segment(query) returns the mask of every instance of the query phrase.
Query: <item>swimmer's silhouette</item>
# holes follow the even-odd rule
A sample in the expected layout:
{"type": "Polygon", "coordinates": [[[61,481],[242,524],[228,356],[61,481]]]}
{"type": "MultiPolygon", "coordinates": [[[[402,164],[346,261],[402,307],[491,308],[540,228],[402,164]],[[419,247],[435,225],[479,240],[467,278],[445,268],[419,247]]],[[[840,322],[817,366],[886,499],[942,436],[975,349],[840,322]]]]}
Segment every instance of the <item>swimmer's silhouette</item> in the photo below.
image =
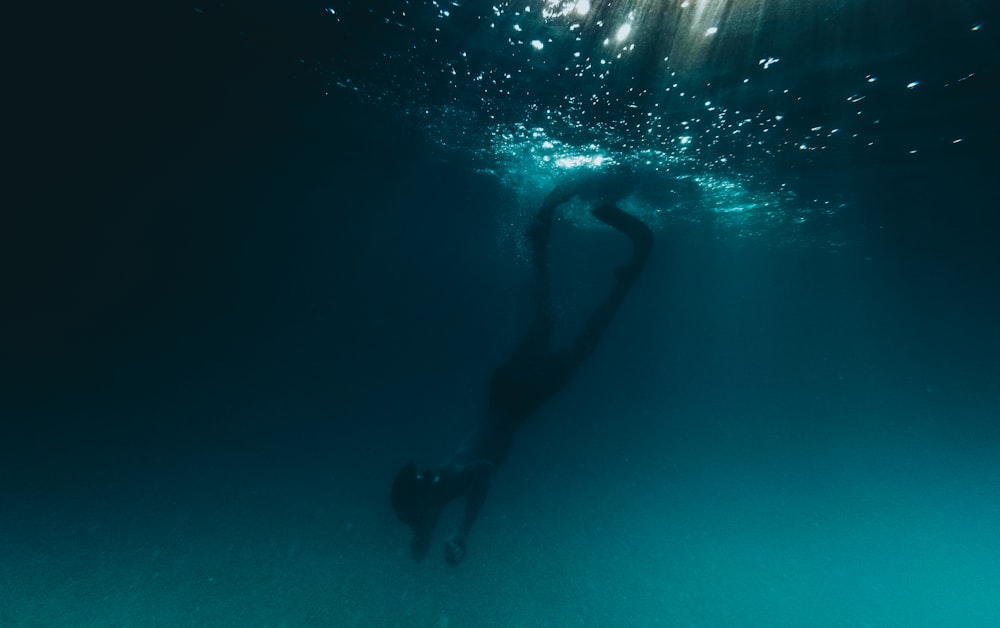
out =
{"type": "Polygon", "coordinates": [[[599,339],[645,264],[653,239],[649,227],[606,200],[591,212],[597,219],[629,236],[633,246],[632,257],[627,264],[616,269],[616,283],[610,295],[600,304],[570,347],[560,351],[549,351],[548,344],[554,324],[548,290],[546,248],[555,209],[578,194],[579,188],[559,186],[547,197],[526,234],[531,248],[535,284],[534,317],[531,329],[507,361],[495,370],[490,381],[487,415],[475,432],[450,459],[436,468],[420,473],[413,462],[409,462],[397,473],[389,493],[396,515],[413,530],[412,557],[419,562],[426,556],[440,514],[445,505],[459,497],[466,497],[466,506],[459,525],[446,541],[445,556],[449,563],[456,564],[465,556],[467,538],[489,490],[492,475],[505,459],[515,432],[524,420],[567,384],[577,369],[594,350],[599,339]]]}

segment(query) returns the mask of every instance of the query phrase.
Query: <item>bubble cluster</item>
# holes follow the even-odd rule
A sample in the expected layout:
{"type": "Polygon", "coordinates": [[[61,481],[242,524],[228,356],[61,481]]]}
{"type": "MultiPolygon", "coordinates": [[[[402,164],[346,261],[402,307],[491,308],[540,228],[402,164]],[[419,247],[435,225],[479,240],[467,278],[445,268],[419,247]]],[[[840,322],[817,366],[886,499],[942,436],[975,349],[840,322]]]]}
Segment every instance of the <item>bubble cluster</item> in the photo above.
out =
{"type": "MultiPolygon", "coordinates": [[[[326,11],[359,44],[325,66],[333,88],[353,90],[359,97],[416,120],[444,157],[462,160],[512,183],[530,177],[550,179],[568,171],[618,167],[693,182],[721,213],[740,217],[739,224],[761,223],[779,212],[783,224],[806,224],[844,204],[836,195],[810,200],[788,193],[797,176],[865,159],[961,146],[962,136],[926,137],[911,112],[927,106],[927,100],[976,80],[975,63],[961,63],[920,76],[918,58],[908,65],[853,43],[853,23],[866,15],[864,3],[779,0],[505,0],[483,5],[462,0],[403,0],[373,8],[369,2],[337,0],[326,11]]],[[[984,29],[979,22],[951,29],[941,36],[973,50],[984,29]]],[[[904,35],[881,44],[910,50],[904,35]]]]}

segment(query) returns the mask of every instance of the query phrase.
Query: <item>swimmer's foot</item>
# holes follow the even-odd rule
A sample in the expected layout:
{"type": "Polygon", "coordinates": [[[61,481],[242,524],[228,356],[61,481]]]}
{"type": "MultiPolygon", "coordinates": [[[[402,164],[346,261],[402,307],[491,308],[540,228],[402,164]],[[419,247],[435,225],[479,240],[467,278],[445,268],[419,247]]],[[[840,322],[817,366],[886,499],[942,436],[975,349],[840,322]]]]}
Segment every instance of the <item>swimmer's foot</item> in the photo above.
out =
{"type": "Polygon", "coordinates": [[[653,234],[647,225],[634,216],[611,204],[605,204],[598,207],[591,212],[594,217],[628,236],[633,245],[633,254],[629,263],[616,269],[616,276],[619,282],[630,282],[635,280],[645,263],[653,243],[653,234]]]}

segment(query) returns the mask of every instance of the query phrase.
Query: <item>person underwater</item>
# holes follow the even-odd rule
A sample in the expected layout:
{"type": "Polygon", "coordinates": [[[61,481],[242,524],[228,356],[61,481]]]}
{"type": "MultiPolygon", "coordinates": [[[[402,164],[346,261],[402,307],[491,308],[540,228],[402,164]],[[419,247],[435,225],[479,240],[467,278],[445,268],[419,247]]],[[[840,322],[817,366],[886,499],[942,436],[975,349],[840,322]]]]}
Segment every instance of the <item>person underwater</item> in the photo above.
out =
{"type": "Polygon", "coordinates": [[[611,292],[598,306],[570,346],[558,351],[549,350],[549,343],[555,322],[550,301],[546,254],[550,231],[556,209],[576,196],[587,194],[580,186],[558,185],[548,196],[525,233],[530,248],[533,280],[533,315],[529,331],[507,360],[495,369],[489,382],[487,411],[476,430],[446,462],[421,473],[413,461],[407,462],[396,474],[390,489],[390,500],[397,517],[412,529],[411,554],[418,563],[428,555],[435,529],[444,507],[454,500],[465,497],[466,503],[460,521],[445,543],[445,559],[455,566],[465,557],[468,537],[488,494],[493,475],[504,462],[517,429],[547,400],[562,390],[585,360],[593,353],[599,340],[645,265],[653,243],[653,235],[648,226],[607,199],[602,199],[591,212],[595,218],[626,235],[632,242],[632,255],[628,262],[615,270],[615,284],[611,292]]]}

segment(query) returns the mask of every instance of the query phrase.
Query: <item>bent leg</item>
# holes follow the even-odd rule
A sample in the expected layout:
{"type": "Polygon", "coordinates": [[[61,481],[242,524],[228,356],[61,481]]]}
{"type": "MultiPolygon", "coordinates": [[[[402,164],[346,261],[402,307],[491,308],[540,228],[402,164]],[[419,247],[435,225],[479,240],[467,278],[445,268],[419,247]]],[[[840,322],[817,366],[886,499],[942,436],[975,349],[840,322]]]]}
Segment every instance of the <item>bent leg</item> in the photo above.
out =
{"type": "MultiPolygon", "coordinates": [[[[628,263],[615,270],[616,282],[612,291],[591,315],[569,349],[545,354],[545,345],[531,347],[533,351],[529,356],[523,345],[510,360],[495,371],[491,383],[491,404],[516,416],[525,417],[546,400],[559,392],[569,381],[575,372],[594,351],[600,339],[646,263],[653,241],[652,231],[643,222],[613,205],[602,205],[592,212],[595,217],[629,237],[633,245],[633,253],[628,263]]],[[[545,334],[546,343],[551,327],[551,319],[546,319],[548,324],[545,334]]]]}
{"type": "Polygon", "coordinates": [[[615,271],[619,282],[626,281],[630,285],[637,278],[647,259],[653,242],[652,233],[648,226],[637,218],[610,204],[605,204],[591,211],[594,217],[628,236],[633,243],[633,254],[629,263],[615,271]]]}
{"type": "Polygon", "coordinates": [[[637,218],[613,205],[607,204],[597,208],[591,212],[596,218],[628,236],[632,242],[633,252],[629,262],[615,270],[616,283],[612,291],[592,314],[571,347],[553,358],[559,366],[553,370],[554,379],[553,384],[561,388],[573,373],[595,350],[599,340],[610,324],[615,314],[646,263],[653,241],[653,236],[649,227],[637,218]]]}
{"type": "Polygon", "coordinates": [[[536,360],[545,353],[554,324],[547,272],[547,250],[549,237],[556,208],[572,198],[576,193],[569,188],[557,187],[548,196],[525,232],[527,242],[531,250],[532,280],[532,318],[528,332],[508,360],[506,364],[527,364],[536,360]]]}

